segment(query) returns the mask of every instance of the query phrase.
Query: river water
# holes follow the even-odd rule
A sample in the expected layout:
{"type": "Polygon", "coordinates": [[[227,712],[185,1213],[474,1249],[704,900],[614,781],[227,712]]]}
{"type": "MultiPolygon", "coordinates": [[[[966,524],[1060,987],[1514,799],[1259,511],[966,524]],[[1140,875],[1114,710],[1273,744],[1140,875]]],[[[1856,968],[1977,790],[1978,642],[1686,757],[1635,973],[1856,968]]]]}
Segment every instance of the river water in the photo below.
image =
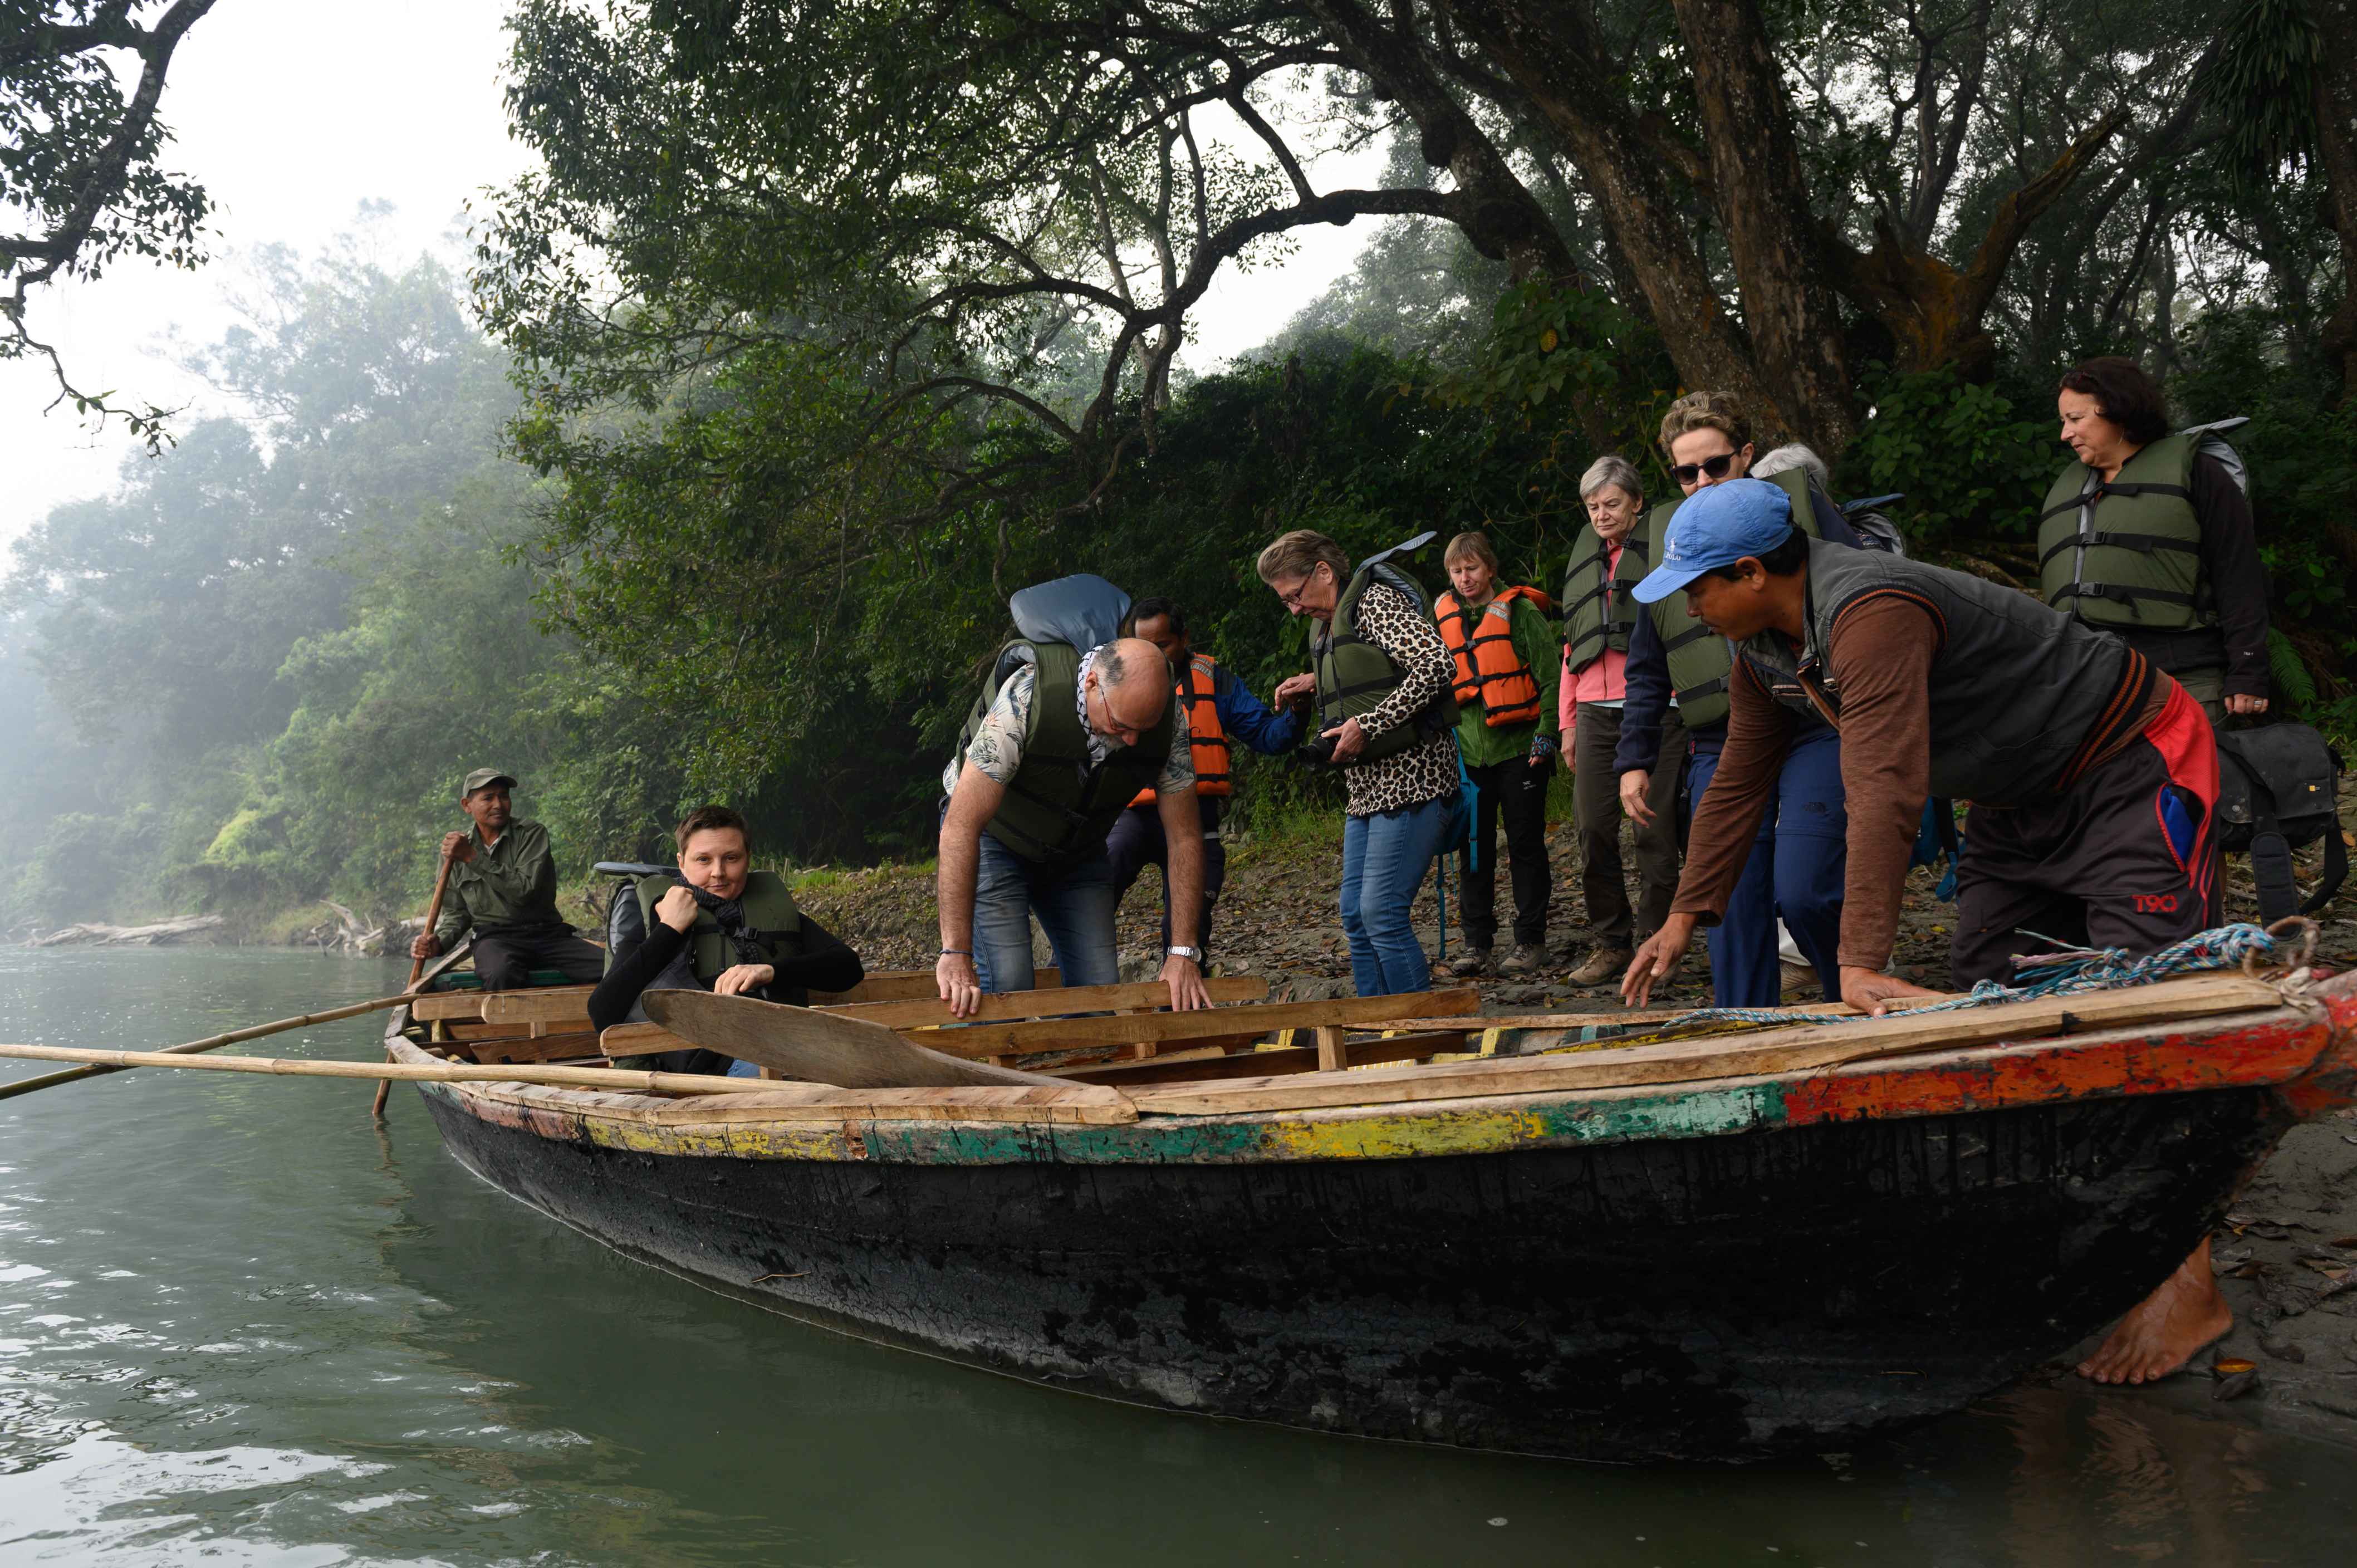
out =
{"type": "MultiPolygon", "coordinates": [[[[128,1072],[0,1103],[0,1563],[870,1564],[1243,1563],[1876,1564],[2349,1562],[2352,1452],[2162,1410],[2136,1395],[2025,1390],[1867,1451],[1748,1469],[1621,1470],[1330,1439],[1119,1407],[839,1339],[628,1262],[484,1186],[446,1156],[414,1091],[397,1088],[384,1126],[371,1123],[366,1084],[159,1071],[128,1072]]],[[[0,952],[0,1040],[143,1049],[399,989],[404,965],[259,950],[0,952]]],[[[370,1058],[382,1021],[362,1018],[239,1048],[253,1054],[370,1058]]]]}

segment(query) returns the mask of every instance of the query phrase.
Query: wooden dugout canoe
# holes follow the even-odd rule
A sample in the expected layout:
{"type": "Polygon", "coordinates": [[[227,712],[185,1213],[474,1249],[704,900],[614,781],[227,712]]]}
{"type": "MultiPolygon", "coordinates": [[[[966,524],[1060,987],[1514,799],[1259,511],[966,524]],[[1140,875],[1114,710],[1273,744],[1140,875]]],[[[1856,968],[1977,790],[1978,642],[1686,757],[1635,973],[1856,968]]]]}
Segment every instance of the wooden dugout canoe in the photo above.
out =
{"type": "MultiPolygon", "coordinates": [[[[2256,982],[2218,975],[2132,992],[1943,1015],[1969,1043],[1949,1047],[1895,1019],[1814,1031],[1214,1083],[1157,1082],[1121,1094],[1079,1089],[842,1090],[800,1084],[716,1103],[499,1084],[419,1085],[450,1153],[491,1184],[629,1255],[802,1321],[1058,1387],[1184,1411],[1358,1435],[1600,1460],[1731,1459],[1844,1447],[1878,1430],[1954,1410],[2076,1345],[2147,1294],[2201,1240],[2289,1125],[2357,1100],[2357,983],[2326,981],[2289,1006],[2256,982]],[[2085,1031],[2125,996],[2162,1020],[2085,1031]]],[[[394,1022],[398,1059],[432,1060],[394,1022]]]]}

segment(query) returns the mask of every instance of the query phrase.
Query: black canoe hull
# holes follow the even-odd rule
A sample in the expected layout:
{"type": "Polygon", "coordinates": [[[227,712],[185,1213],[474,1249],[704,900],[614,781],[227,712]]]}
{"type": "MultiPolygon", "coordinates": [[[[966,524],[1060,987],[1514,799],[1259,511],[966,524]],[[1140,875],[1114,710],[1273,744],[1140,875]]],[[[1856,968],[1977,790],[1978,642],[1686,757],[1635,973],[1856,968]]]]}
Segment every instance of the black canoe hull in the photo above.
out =
{"type": "Polygon", "coordinates": [[[1834,1122],[1713,1136],[1415,1158],[1186,1165],[1018,1163],[966,1165],[641,1154],[480,1118],[447,1091],[425,1094],[449,1150],[492,1184],[622,1251],[808,1322],[1050,1385],[1170,1408],[1350,1434],[1602,1460],[1749,1458],[1780,1450],[1838,1448],[1877,1430],[1953,1410],[2065,1350],[2141,1297],[2199,1242],[2293,1119],[2276,1093],[2240,1087],[1896,1120],[1834,1122]]]}

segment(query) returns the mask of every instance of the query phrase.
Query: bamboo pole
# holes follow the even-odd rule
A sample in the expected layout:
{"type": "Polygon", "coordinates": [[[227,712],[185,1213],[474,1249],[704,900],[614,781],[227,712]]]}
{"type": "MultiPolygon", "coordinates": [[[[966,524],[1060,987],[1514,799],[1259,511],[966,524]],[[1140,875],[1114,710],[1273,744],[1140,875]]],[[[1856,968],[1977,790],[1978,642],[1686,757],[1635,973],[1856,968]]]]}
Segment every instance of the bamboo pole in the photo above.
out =
{"type": "MultiPolygon", "coordinates": [[[[319,1024],[335,1021],[407,1004],[420,993],[410,992],[260,1025],[166,1047],[161,1055],[188,1055],[319,1024]]],[[[70,1082],[124,1069],[109,1065],[88,1065],[0,1085],[0,1101],[70,1082]]]]}
{"type": "MultiPolygon", "coordinates": [[[[452,864],[452,857],[446,848],[441,856],[421,936],[432,933],[439,916],[452,864]]],[[[388,1101],[391,1080],[381,1080],[374,1092],[371,1111],[371,1118],[382,1118],[388,1101]]],[[[417,987],[428,959],[414,956],[407,984],[412,992],[417,987]]],[[[391,1060],[391,1052],[388,1047],[387,1058],[391,1060]]]]}
{"type": "Polygon", "coordinates": [[[119,1069],[160,1067],[270,1075],[425,1082],[510,1082],[554,1087],[652,1092],[716,1094],[776,1091],[780,1086],[774,1081],[709,1075],[504,1064],[484,1065],[455,1063],[413,1064],[260,1058],[199,1058],[165,1052],[139,1052],[0,1043],[0,1058],[73,1062],[119,1069]]]}

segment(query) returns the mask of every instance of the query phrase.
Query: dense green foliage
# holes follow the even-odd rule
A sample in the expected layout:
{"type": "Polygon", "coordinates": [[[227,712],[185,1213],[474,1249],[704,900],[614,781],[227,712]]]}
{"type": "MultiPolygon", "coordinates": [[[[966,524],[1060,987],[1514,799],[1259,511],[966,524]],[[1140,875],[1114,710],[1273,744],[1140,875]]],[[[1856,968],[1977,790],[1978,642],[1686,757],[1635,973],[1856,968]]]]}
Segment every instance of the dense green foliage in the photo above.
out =
{"type": "Polygon", "coordinates": [[[61,401],[91,416],[121,415],[153,445],[163,437],[162,410],[116,404],[111,392],[83,391],[53,349],[35,333],[27,310],[34,292],[60,279],[96,278],[122,258],[135,257],[191,268],[203,262],[200,225],[212,206],[202,184],[161,164],[168,132],[158,113],[167,71],[181,38],[212,6],[211,0],[0,0],[0,361],[38,356],[49,361],[61,401]]]}

